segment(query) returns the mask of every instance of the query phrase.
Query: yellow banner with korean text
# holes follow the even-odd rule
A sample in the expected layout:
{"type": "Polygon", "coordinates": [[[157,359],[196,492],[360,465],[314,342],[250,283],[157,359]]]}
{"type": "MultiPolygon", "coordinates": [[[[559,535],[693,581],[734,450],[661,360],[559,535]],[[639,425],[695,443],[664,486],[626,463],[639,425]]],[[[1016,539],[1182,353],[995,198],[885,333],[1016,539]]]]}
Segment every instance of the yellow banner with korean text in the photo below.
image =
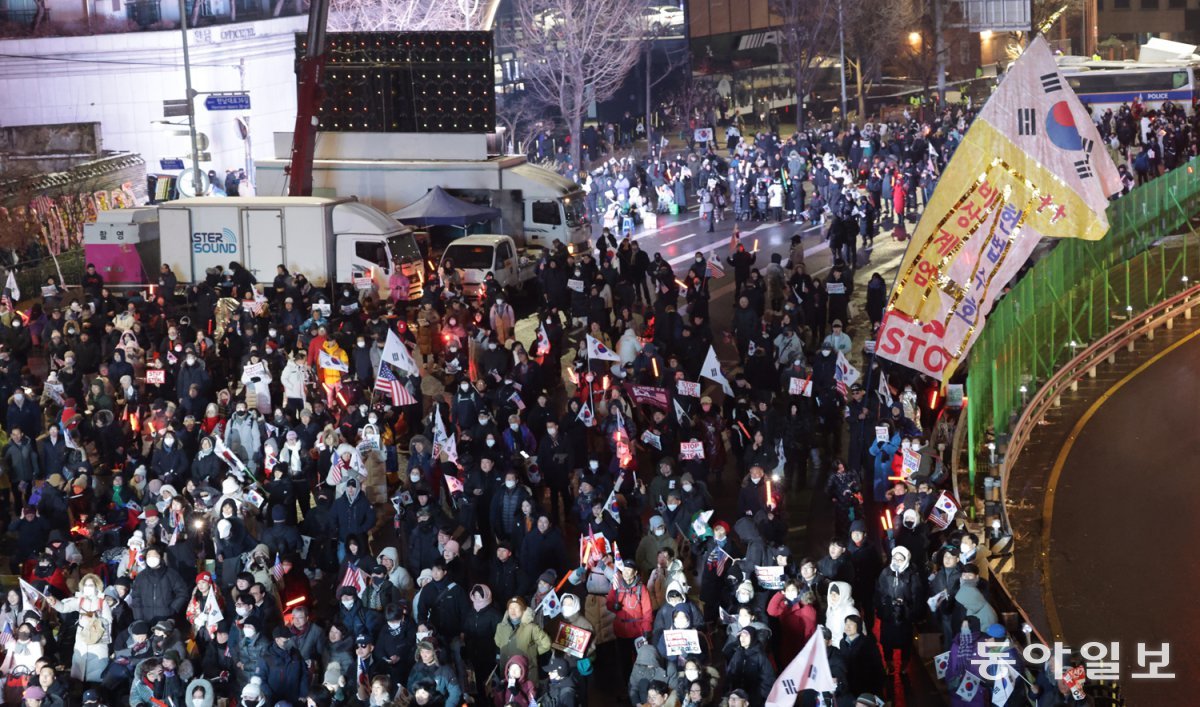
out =
{"type": "Polygon", "coordinates": [[[1119,189],[1119,176],[1087,114],[1059,74],[1044,41],[1039,38],[1022,55],[970,128],[941,178],[904,255],[881,330],[876,336],[878,355],[947,382],[977,337],[997,296],[1025,263],[1042,236],[1099,239],[1107,232],[1107,195],[1119,189]]]}

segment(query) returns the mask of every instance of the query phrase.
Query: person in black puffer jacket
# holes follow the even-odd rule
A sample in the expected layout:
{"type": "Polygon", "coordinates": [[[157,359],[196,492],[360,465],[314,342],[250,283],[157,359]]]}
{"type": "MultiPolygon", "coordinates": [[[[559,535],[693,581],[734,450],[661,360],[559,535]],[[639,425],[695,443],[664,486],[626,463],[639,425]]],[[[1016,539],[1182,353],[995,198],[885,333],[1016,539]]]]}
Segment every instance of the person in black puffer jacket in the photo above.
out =
{"type": "Polygon", "coordinates": [[[130,601],[135,619],[152,623],[166,619],[173,619],[181,615],[189,597],[189,592],[178,572],[163,565],[160,552],[157,548],[151,547],[145,551],[146,568],[138,574],[132,585],[130,601]]]}

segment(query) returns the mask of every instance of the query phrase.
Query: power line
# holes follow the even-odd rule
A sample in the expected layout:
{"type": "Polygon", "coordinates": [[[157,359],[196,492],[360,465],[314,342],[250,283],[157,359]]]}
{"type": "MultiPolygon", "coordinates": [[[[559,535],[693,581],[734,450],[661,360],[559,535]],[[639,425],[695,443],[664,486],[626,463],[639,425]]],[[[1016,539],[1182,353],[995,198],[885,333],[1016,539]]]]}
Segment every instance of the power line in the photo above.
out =
{"type": "MultiPolygon", "coordinates": [[[[162,68],[181,68],[183,63],[143,62],[95,59],[85,59],[50,56],[22,55],[0,53],[0,58],[33,60],[42,61],[53,61],[71,63],[102,64],[132,66],[142,66],[162,68]]],[[[228,64],[215,63],[209,64],[190,62],[194,66],[199,66],[211,68],[237,68],[238,64],[234,63],[228,64]]]]}

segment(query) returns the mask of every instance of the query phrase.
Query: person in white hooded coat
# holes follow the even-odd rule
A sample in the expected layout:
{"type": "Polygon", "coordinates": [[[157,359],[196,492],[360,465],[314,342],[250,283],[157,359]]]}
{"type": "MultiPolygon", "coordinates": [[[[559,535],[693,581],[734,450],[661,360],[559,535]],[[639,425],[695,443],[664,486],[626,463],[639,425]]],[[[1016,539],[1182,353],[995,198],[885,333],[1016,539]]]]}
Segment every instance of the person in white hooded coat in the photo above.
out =
{"type": "Polygon", "coordinates": [[[302,356],[289,358],[282,372],[280,380],[283,390],[285,408],[292,411],[298,411],[304,407],[305,395],[305,387],[307,380],[307,375],[302,356]]]}
{"type": "Polygon", "coordinates": [[[78,591],[74,596],[52,603],[58,613],[78,613],[79,617],[76,626],[76,635],[70,675],[73,680],[95,683],[100,681],[109,660],[109,649],[112,639],[112,619],[111,610],[103,594],[103,582],[96,574],[87,574],[80,581],[78,591]]]}
{"type": "Polygon", "coordinates": [[[383,565],[388,572],[388,579],[400,592],[405,598],[411,600],[416,588],[411,575],[399,560],[399,553],[395,547],[387,547],[377,554],[376,560],[379,564],[383,565]]]}
{"type": "Polygon", "coordinates": [[[825,626],[829,629],[833,637],[834,645],[839,645],[844,634],[845,619],[850,616],[859,616],[860,614],[854,602],[851,586],[847,582],[835,581],[830,583],[827,592],[827,602],[825,626]]]}

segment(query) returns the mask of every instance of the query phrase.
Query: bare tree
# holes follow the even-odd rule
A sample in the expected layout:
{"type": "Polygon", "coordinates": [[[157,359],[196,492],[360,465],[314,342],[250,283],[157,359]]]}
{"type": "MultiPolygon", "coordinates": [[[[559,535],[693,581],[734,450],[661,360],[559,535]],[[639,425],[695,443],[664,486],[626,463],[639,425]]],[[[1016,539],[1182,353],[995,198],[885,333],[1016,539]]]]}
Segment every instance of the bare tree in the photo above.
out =
{"type": "Polygon", "coordinates": [[[328,30],[333,31],[405,31],[476,30],[481,20],[483,5],[482,0],[332,0],[328,20],[328,30]]]}
{"type": "Polygon", "coordinates": [[[853,71],[858,104],[857,109],[860,121],[866,117],[865,96],[874,82],[882,76],[884,63],[896,58],[897,48],[905,42],[907,32],[917,21],[916,14],[908,4],[899,2],[871,2],[867,0],[857,0],[844,5],[845,44],[847,71],[853,71]]]}
{"type": "Polygon", "coordinates": [[[783,40],[780,47],[782,57],[792,73],[797,98],[796,119],[797,130],[803,130],[805,117],[804,100],[814,86],[817,79],[820,59],[832,49],[836,52],[837,20],[837,0],[769,0],[770,11],[780,19],[780,31],[783,40]]]}
{"type": "Polygon", "coordinates": [[[517,154],[528,154],[533,139],[540,128],[553,128],[551,122],[542,118],[543,112],[531,97],[521,92],[521,94],[505,94],[497,95],[497,120],[505,128],[512,143],[513,152],[517,154]]]}
{"type": "Polygon", "coordinates": [[[525,55],[523,75],[528,92],[543,106],[558,108],[571,137],[570,154],[574,168],[583,168],[580,159],[580,137],[582,122],[590,102],[602,102],[614,94],[638,60],[643,41],[642,11],[646,0],[517,0],[518,27],[524,38],[525,55]]]}

